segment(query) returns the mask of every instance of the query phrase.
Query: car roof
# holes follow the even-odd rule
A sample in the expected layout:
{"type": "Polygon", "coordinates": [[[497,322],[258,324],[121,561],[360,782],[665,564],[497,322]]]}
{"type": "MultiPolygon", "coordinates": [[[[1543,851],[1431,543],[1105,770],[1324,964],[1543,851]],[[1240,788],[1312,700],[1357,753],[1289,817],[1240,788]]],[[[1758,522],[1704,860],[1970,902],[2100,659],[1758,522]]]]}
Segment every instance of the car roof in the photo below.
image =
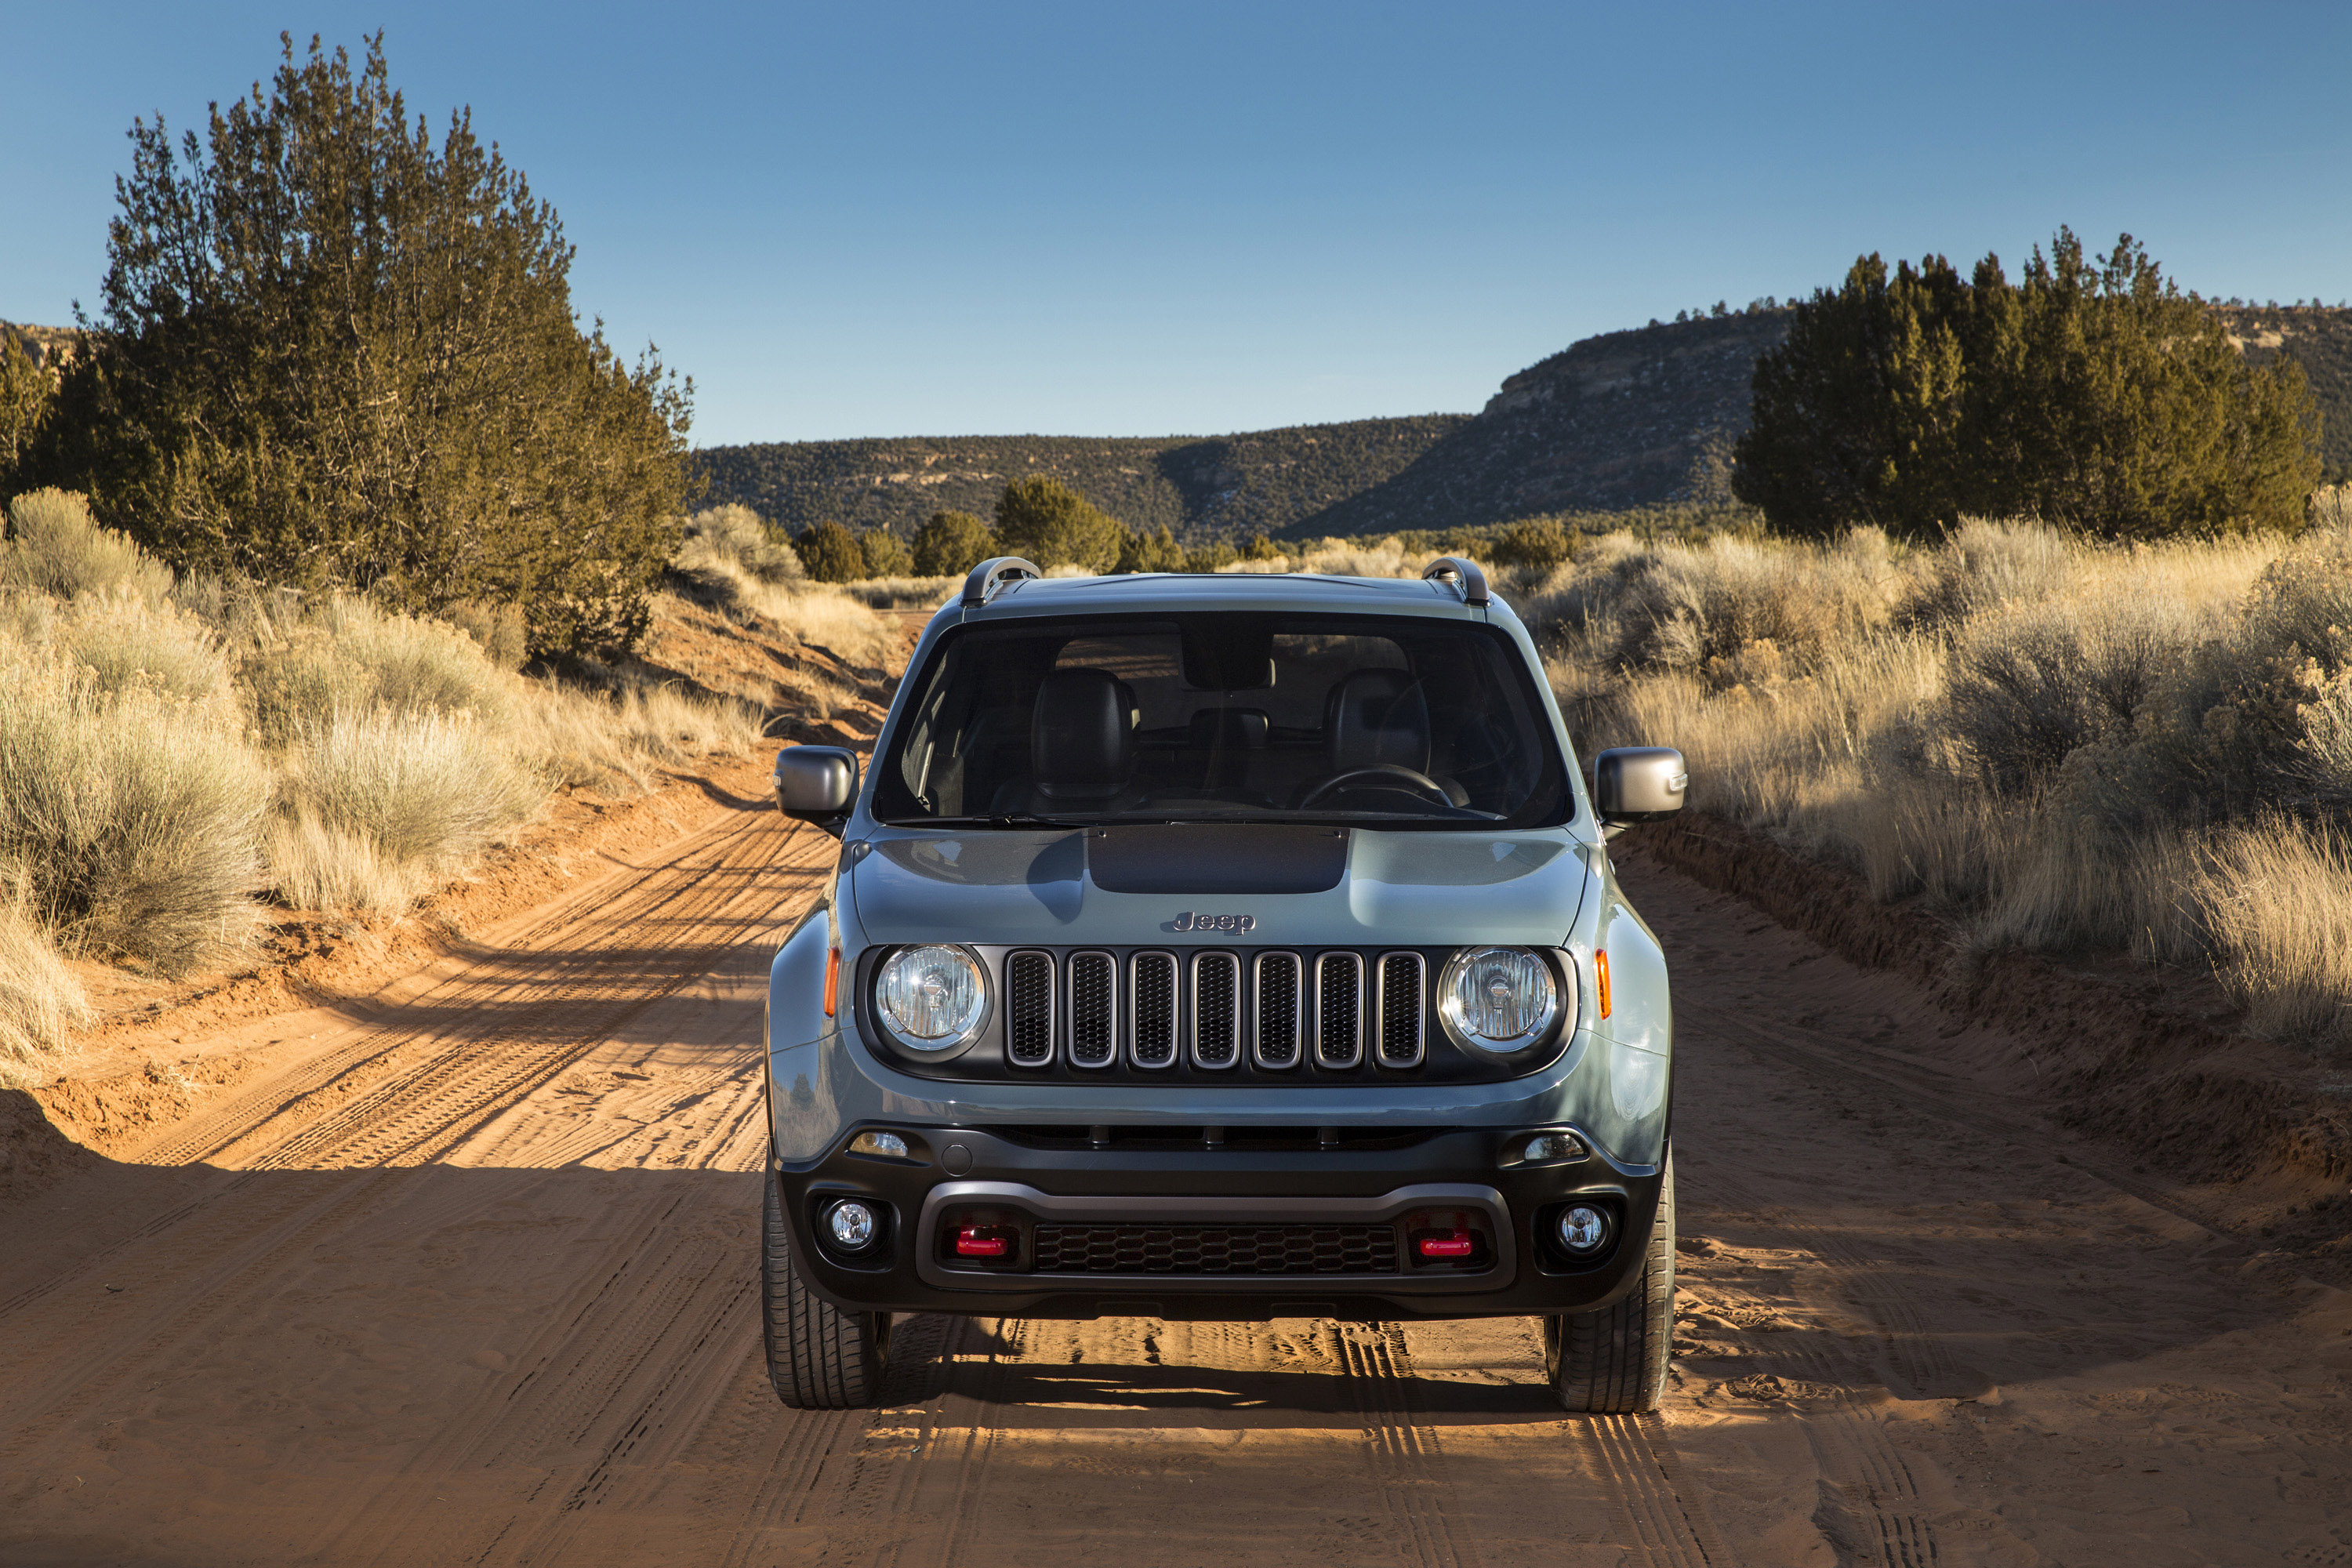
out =
{"type": "MultiPolygon", "coordinates": [[[[982,605],[967,607],[951,600],[943,613],[961,612],[963,623],[1030,616],[1253,609],[1306,614],[1353,610],[1483,621],[1486,616],[1465,605],[1461,591],[1451,583],[1422,578],[1340,576],[1307,574],[1230,572],[1192,574],[1136,573],[1118,575],[1006,580],[982,605]]],[[[1494,597],[1490,608],[1510,614],[1499,597],[1494,597]]]]}

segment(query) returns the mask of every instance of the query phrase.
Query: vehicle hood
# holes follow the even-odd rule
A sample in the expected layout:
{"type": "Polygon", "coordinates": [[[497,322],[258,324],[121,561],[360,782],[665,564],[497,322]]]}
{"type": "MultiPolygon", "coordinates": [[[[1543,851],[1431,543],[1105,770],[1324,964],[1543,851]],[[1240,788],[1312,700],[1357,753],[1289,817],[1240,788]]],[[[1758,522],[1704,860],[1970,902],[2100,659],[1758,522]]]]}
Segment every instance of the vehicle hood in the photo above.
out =
{"type": "Polygon", "coordinates": [[[1096,830],[948,832],[877,837],[862,847],[848,876],[857,917],[870,942],[1140,945],[1171,942],[1186,945],[1433,946],[1486,942],[1558,945],[1573,923],[1591,875],[1584,847],[1565,832],[1403,832],[1298,830],[1332,840],[1323,871],[1300,875],[1265,838],[1242,839],[1216,826],[1160,830],[1141,869],[1131,848],[1113,868],[1114,847],[1096,830]],[[1316,890],[1265,890],[1306,881],[1316,890]]]}

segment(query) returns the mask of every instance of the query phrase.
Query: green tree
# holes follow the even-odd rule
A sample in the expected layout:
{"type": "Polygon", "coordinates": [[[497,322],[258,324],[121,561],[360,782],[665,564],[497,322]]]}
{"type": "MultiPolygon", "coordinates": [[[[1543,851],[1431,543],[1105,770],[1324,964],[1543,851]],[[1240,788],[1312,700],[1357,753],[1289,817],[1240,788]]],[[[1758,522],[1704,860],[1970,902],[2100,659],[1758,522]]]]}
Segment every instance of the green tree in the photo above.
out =
{"type": "Polygon", "coordinates": [[[1109,573],[1117,563],[1125,532],[1118,522],[1064,485],[1049,478],[1037,477],[1009,483],[996,505],[996,531],[1006,551],[1027,558],[1044,570],[1069,563],[1097,574],[1109,573]]]}
{"type": "Polygon", "coordinates": [[[865,553],[857,536],[837,522],[826,521],[804,531],[793,541],[808,578],[815,582],[839,584],[860,580],[865,574],[865,553]]]}
{"type": "Polygon", "coordinates": [[[17,469],[47,421],[56,397],[57,378],[11,331],[0,327],[0,501],[17,491],[17,469]]]}
{"type": "Polygon", "coordinates": [[[1003,552],[996,532],[979,517],[957,510],[938,510],[916,531],[912,555],[913,574],[923,576],[965,574],[982,562],[1003,552]]]}
{"type": "Polygon", "coordinates": [[[1969,302],[1957,270],[1939,256],[1899,264],[1893,274],[1874,253],[1857,259],[1841,288],[1796,306],[1785,343],[1759,359],[1753,374],[1752,426],[1735,448],[1733,492],[1785,531],[1820,533],[1863,522],[1916,534],[1958,516],[1955,479],[1962,464],[1963,318],[1969,302]]]}
{"type": "Polygon", "coordinates": [[[1241,559],[1253,562],[1273,561],[1281,557],[1282,552],[1265,532],[1258,532],[1251,537],[1241,548],[1241,559]]]}
{"type": "Polygon", "coordinates": [[[1919,535],[1967,513],[2021,514],[2108,537],[2141,538],[2300,526],[2304,499],[2319,477],[2316,412],[2299,367],[2285,360],[2253,369],[2230,347],[2223,323],[2201,300],[2179,290],[2127,234],[2094,264],[2072,232],[2062,227],[2046,259],[2039,248],[2016,285],[1989,255],[1965,281],[1938,256],[1889,271],[1877,255],[1858,258],[1842,288],[1795,306],[1788,341],[1757,363],[1751,429],[1738,441],[1732,489],[1784,532],[1822,533],[1861,522],[1919,535]]]}
{"type": "Polygon", "coordinates": [[[912,574],[912,559],[906,544],[887,530],[877,528],[866,531],[859,539],[862,564],[861,575],[867,578],[902,577],[912,574]]]}
{"type": "Polygon", "coordinates": [[[1185,552],[1164,523],[1155,532],[1125,532],[1115,571],[1122,574],[1142,572],[1172,573],[1185,570],[1185,552]]]}
{"type": "Polygon", "coordinates": [[[131,174],[117,182],[119,214],[110,225],[101,332],[69,371],[37,463],[52,481],[88,490],[100,515],[184,566],[302,584],[354,584],[393,606],[430,610],[469,597],[521,604],[535,652],[582,649],[634,640],[685,510],[690,396],[648,351],[633,367],[574,319],[567,281],[573,255],[554,212],[457,111],[437,142],[390,86],[379,32],[356,70],[344,50],[298,57],[288,37],[276,77],[174,146],[163,123],[134,122],[131,174]]]}

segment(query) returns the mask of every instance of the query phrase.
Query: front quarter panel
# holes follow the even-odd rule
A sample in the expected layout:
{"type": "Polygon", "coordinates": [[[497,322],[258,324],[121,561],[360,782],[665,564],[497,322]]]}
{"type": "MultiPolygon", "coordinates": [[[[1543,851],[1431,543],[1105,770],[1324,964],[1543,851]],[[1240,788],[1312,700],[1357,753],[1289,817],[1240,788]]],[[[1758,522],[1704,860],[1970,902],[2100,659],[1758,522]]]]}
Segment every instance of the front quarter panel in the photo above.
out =
{"type": "Polygon", "coordinates": [[[831,896],[814,905],[782,947],[772,965],[767,1001],[766,1030],[772,1136],[778,1158],[788,1162],[811,1158],[824,1150],[840,1123],[837,1088],[832,1071],[839,1055],[837,1022],[824,1015],[823,996],[828,952],[835,935],[831,896]]]}
{"type": "Polygon", "coordinates": [[[1600,1025],[1600,1034],[1608,1041],[1609,1101],[1622,1142],[1616,1151],[1621,1160],[1650,1166],[1662,1160],[1666,1133],[1672,1067],[1673,1022],[1667,968],[1661,942],[1625,899],[1612,872],[1604,884],[1598,944],[1608,955],[1612,983],[1612,1012],[1600,1025]]]}

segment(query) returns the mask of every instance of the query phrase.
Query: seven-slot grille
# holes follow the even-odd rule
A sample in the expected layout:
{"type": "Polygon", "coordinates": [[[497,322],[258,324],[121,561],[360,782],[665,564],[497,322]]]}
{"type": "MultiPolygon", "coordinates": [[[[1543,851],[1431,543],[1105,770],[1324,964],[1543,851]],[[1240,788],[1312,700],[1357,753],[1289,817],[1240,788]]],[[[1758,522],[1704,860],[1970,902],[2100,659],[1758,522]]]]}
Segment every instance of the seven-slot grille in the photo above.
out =
{"type": "Polygon", "coordinates": [[[1376,1047],[1381,1065],[1394,1068],[1418,1067],[1424,1053],[1424,962],[1419,953],[1398,951],[1382,955],[1378,962],[1376,1047]]]}
{"type": "Polygon", "coordinates": [[[1226,952],[1208,952],[1196,955],[1193,961],[1193,1029],[1192,1058],[1196,1066],[1212,1068],[1232,1068],[1239,1061],[1241,1020],[1240,963],[1235,955],[1226,952]]]}
{"type": "Polygon", "coordinates": [[[1117,1055],[1116,962],[1109,953],[1098,952],[1072,953],[1068,962],[1069,1004],[1069,1053],[1073,1066],[1097,1068],[1111,1066],[1117,1055]]]}
{"type": "Polygon", "coordinates": [[[1273,952],[1259,955],[1255,962],[1255,1059],[1260,1067],[1281,1069],[1299,1065],[1302,1030],[1301,959],[1296,952],[1273,952]]]}
{"type": "Polygon", "coordinates": [[[1130,1055],[1136,1067],[1154,1068],[1172,1066],[1176,1059],[1178,1047],[1178,963],[1172,953],[1145,952],[1133,957],[1130,984],[1130,1055]]]}
{"type": "Polygon", "coordinates": [[[1062,1054],[1070,1067],[1099,1069],[1118,1065],[1123,1042],[1129,1066],[1146,1069],[1171,1068],[1187,1055],[1195,1068],[1229,1069],[1248,1060],[1260,1069],[1291,1070],[1308,1058],[1318,1068],[1348,1071],[1371,1061],[1392,1070],[1419,1068],[1427,1061],[1429,961],[1410,949],[1372,955],[1342,950],[1318,953],[1144,951],[1121,961],[1110,952],[1020,950],[1003,960],[1005,1054],[1012,1065],[1047,1068],[1062,1054]]]}
{"type": "Polygon", "coordinates": [[[1319,1065],[1329,1068],[1353,1068],[1361,1063],[1363,1048],[1362,1010],[1362,961],[1359,954],[1345,952],[1322,953],[1316,961],[1316,1058],[1319,1065]]]}
{"type": "Polygon", "coordinates": [[[1054,1055],[1054,963],[1050,954],[1040,952],[1023,952],[1011,954],[1005,962],[1006,1029],[1008,1058],[1021,1066],[1035,1067],[1049,1064],[1054,1055]]]}

